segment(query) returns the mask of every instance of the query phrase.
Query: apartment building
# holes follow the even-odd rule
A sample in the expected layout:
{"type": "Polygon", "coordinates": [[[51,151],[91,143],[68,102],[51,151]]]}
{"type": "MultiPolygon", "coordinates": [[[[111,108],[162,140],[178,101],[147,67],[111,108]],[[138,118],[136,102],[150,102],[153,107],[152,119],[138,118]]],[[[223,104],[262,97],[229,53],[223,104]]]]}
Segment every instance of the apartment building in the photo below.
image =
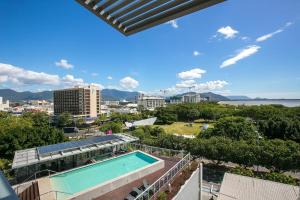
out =
{"type": "Polygon", "coordinates": [[[3,99],[4,98],[0,97],[0,111],[7,111],[9,108],[9,101],[7,100],[4,104],[3,99]]]}
{"type": "Polygon", "coordinates": [[[94,85],[90,85],[88,86],[83,87],[81,86],[77,86],[73,88],[58,90],[54,91],[54,97],[53,95],[54,103],[54,115],[58,115],[62,113],[67,112],[75,116],[82,117],[92,117],[90,118],[97,117],[100,113],[100,106],[101,98],[100,89],[98,86],[94,85]]]}
{"type": "Polygon", "coordinates": [[[148,96],[143,94],[139,94],[138,99],[137,97],[137,102],[138,106],[143,106],[144,108],[149,110],[153,110],[157,107],[163,107],[165,104],[165,99],[161,97],[157,96],[148,96]]]}
{"type": "Polygon", "coordinates": [[[207,100],[203,98],[202,99],[199,93],[191,92],[187,93],[177,96],[174,96],[170,98],[170,102],[171,104],[188,103],[198,103],[202,101],[207,100]]]}

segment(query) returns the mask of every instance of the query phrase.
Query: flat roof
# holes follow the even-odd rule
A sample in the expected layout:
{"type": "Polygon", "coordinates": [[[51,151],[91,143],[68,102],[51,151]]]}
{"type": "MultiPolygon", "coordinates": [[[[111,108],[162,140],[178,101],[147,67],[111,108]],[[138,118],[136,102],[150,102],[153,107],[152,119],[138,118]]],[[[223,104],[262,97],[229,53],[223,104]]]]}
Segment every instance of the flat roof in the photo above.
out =
{"type": "Polygon", "coordinates": [[[265,200],[296,200],[299,196],[299,187],[291,185],[276,182],[255,178],[244,176],[229,173],[225,173],[221,186],[218,198],[218,200],[265,200]]]}
{"type": "Polygon", "coordinates": [[[139,139],[137,138],[123,133],[121,134],[116,134],[104,136],[97,136],[91,137],[87,139],[76,141],[67,142],[44,146],[33,148],[21,150],[15,152],[14,158],[12,166],[12,169],[29,166],[35,164],[40,163],[51,160],[55,160],[61,158],[83,153],[85,152],[98,150],[118,145],[136,141],[139,139]]]}
{"type": "Polygon", "coordinates": [[[226,0],[75,0],[91,12],[98,17],[126,36],[133,34],[152,27],[180,17],[197,11],[214,5],[221,2],[226,0]]]}

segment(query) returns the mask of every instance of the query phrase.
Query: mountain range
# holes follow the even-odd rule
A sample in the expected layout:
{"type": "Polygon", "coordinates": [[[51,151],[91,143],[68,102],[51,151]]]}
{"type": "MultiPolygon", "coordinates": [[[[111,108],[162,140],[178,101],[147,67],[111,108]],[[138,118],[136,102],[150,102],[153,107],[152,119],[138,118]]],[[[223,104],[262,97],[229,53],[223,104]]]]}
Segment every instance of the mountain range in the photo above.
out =
{"type": "MultiPolygon", "coordinates": [[[[48,100],[52,101],[53,97],[53,91],[33,92],[28,91],[22,92],[18,92],[11,89],[0,89],[0,97],[3,97],[4,100],[9,100],[12,102],[18,102],[32,100],[48,100]]],[[[113,89],[104,89],[101,91],[102,99],[102,100],[107,101],[122,101],[120,100],[134,101],[139,93],[137,92],[124,91],[113,89]]],[[[202,93],[200,94],[202,98],[207,98],[211,101],[224,101],[231,100],[231,98],[227,98],[227,97],[210,92],[206,92],[208,93],[202,93]]]]}
{"type": "MultiPolygon", "coordinates": [[[[52,101],[53,97],[53,91],[33,92],[28,91],[22,92],[18,92],[11,89],[0,89],[0,97],[3,97],[4,100],[8,100],[12,102],[18,102],[32,100],[48,100],[52,101]]],[[[105,89],[101,90],[102,100],[107,101],[113,101],[111,100],[119,101],[124,100],[131,101],[135,100],[135,99],[138,94],[138,92],[120,91],[121,90],[109,89],[105,89]]]]}

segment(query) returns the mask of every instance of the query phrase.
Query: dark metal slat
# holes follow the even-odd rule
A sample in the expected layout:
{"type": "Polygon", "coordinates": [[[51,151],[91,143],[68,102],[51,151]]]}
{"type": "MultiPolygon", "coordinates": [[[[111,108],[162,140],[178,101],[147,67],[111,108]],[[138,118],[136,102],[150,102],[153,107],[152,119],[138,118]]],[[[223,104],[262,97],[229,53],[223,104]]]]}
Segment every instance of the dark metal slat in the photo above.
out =
{"type": "MultiPolygon", "coordinates": [[[[90,1],[87,5],[93,8],[94,6],[100,2],[100,0],[90,0],[90,1]]],[[[84,1],[85,3],[85,0],[84,1]]]]}
{"type": "Polygon", "coordinates": [[[154,16],[160,13],[175,7],[188,2],[192,0],[176,0],[163,5],[144,14],[138,16],[122,24],[126,27],[129,26],[130,26],[138,22],[140,22],[152,16],[154,16]]]}
{"type": "Polygon", "coordinates": [[[105,17],[102,15],[96,12],[97,11],[93,9],[86,5],[83,1],[79,0],[76,0],[77,2],[87,9],[98,17],[103,20],[108,24],[110,25],[117,30],[123,34],[124,34],[124,31],[118,28],[118,27],[120,24],[118,22],[114,23],[112,23],[112,21],[107,20],[106,17],[105,17]]]}
{"type": "Polygon", "coordinates": [[[122,23],[141,14],[150,10],[154,8],[170,1],[173,1],[171,0],[159,0],[155,1],[141,8],[136,10],[129,14],[118,19],[119,22],[122,23]]]}
{"type": "Polygon", "coordinates": [[[113,7],[108,10],[107,9],[107,13],[111,14],[122,8],[135,1],[136,0],[125,0],[120,3],[113,7]]]}
{"type": "Polygon", "coordinates": [[[133,10],[142,6],[152,1],[150,0],[141,0],[133,4],[127,8],[118,12],[113,15],[112,14],[112,18],[116,19],[128,13],[133,10]]]}
{"type": "Polygon", "coordinates": [[[97,13],[101,12],[103,10],[113,4],[119,0],[107,0],[102,4],[101,4],[95,9],[97,13]]]}
{"type": "Polygon", "coordinates": [[[161,24],[166,22],[180,17],[208,7],[216,4],[219,3],[226,1],[227,0],[195,0],[191,3],[185,5],[176,7],[176,8],[169,11],[165,12],[162,14],[145,20],[141,22],[129,27],[128,29],[124,31],[127,36],[141,31],[152,27],[156,25],[161,24]]]}

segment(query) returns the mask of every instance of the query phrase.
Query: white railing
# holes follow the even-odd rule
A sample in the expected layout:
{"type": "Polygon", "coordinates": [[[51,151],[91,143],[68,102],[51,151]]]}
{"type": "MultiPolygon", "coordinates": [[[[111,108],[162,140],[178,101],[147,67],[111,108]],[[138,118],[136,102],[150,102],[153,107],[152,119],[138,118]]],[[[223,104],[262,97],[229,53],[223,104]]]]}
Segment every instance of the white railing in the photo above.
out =
{"type": "Polygon", "coordinates": [[[140,194],[134,199],[137,200],[148,200],[152,199],[157,195],[159,191],[169,183],[171,183],[174,177],[185,168],[189,164],[191,160],[191,156],[189,152],[187,155],[186,155],[174,166],[163,175],[147,188],[140,194]]]}
{"type": "Polygon", "coordinates": [[[128,145],[134,149],[137,149],[153,155],[160,156],[165,156],[174,158],[175,157],[180,158],[180,159],[184,157],[185,153],[186,154],[188,153],[183,150],[176,150],[163,148],[151,146],[146,145],[142,144],[135,143],[131,143],[128,145]]]}

